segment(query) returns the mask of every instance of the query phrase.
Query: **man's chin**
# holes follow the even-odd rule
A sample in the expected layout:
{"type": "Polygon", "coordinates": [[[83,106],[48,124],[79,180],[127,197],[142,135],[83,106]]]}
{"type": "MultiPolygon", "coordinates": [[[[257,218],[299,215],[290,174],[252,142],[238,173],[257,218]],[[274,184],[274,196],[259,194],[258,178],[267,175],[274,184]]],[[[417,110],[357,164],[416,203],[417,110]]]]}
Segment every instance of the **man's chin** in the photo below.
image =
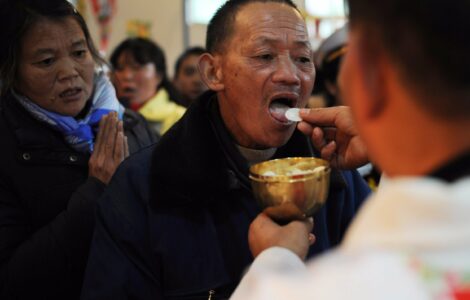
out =
{"type": "Polygon", "coordinates": [[[264,138],[263,142],[259,144],[257,148],[260,149],[278,148],[283,146],[289,141],[292,136],[295,129],[295,125],[292,129],[287,132],[282,133],[278,133],[275,135],[270,136],[270,138],[264,138]]]}

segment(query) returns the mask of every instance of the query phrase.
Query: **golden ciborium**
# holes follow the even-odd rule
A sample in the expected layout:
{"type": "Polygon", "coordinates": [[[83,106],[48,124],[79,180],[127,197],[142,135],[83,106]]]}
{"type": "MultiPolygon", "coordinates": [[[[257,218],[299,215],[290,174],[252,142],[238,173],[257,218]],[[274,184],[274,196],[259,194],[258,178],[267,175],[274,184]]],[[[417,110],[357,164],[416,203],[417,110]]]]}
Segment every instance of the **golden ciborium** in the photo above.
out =
{"type": "MultiPolygon", "coordinates": [[[[274,207],[281,206],[286,207],[295,205],[305,217],[311,217],[325,202],[328,195],[331,170],[327,161],[321,159],[310,157],[293,157],[267,161],[251,166],[249,177],[250,178],[254,195],[262,209],[269,207],[274,207]]],[[[278,220],[281,221],[291,221],[289,220],[278,220]]]]}

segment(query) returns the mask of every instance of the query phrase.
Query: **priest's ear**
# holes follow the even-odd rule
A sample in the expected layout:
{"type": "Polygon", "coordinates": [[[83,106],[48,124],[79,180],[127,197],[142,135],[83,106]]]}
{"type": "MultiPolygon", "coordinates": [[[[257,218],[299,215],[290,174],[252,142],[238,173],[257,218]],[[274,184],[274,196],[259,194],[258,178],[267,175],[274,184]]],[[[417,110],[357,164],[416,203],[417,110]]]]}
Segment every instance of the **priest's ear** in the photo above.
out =
{"type": "Polygon", "coordinates": [[[209,89],[217,92],[224,89],[223,78],[223,73],[222,75],[220,56],[214,56],[208,53],[204,53],[199,59],[198,66],[202,79],[209,89]]]}
{"type": "Polygon", "coordinates": [[[367,30],[362,27],[350,32],[348,47],[348,52],[344,58],[340,73],[340,82],[343,87],[349,86],[349,101],[354,103],[347,103],[355,108],[358,114],[367,119],[374,119],[381,116],[388,104],[389,98],[387,87],[388,74],[387,70],[386,57],[383,46],[379,45],[378,40],[367,30]]]}

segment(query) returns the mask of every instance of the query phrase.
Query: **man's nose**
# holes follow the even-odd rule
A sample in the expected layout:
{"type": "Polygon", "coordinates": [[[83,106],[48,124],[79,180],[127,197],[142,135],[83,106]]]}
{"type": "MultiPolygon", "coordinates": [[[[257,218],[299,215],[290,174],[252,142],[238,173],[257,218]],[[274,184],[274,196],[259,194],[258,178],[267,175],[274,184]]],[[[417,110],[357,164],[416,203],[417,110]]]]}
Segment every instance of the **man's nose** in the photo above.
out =
{"type": "Polygon", "coordinates": [[[117,72],[121,80],[131,80],[133,77],[133,72],[131,68],[129,67],[125,67],[123,68],[117,72]]]}
{"type": "Polygon", "coordinates": [[[58,77],[60,81],[69,80],[71,80],[80,75],[78,69],[79,67],[76,62],[71,59],[65,58],[60,61],[59,68],[58,77]]]}
{"type": "Polygon", "coordinates": [[[278,57],[278,63],[275,71],[273,75],[273,81],[282,83],[290,85],[300,85],[300,78],[298,72],[299,71],[295,63],[291,58],[286,56],[278,57]]]}

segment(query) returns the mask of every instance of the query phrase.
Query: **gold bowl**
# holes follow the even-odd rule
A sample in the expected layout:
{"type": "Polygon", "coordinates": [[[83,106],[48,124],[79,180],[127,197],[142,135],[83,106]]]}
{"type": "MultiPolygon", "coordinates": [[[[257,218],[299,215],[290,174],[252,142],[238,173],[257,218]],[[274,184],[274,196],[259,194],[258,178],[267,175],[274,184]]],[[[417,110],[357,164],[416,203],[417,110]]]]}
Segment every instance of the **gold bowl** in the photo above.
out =
{"type": "Polygon", "coordinates": [[[267,207],[283,205],[293,203],[302,212],[307,216],[312,216],[326,201],[328,194],[331,170],[327,161],[321,159],[310,157],[293,157],[289,158],[276,159],[256,164],[251,166],[249,175],[254,195],[262,209],[267,207]]]}

